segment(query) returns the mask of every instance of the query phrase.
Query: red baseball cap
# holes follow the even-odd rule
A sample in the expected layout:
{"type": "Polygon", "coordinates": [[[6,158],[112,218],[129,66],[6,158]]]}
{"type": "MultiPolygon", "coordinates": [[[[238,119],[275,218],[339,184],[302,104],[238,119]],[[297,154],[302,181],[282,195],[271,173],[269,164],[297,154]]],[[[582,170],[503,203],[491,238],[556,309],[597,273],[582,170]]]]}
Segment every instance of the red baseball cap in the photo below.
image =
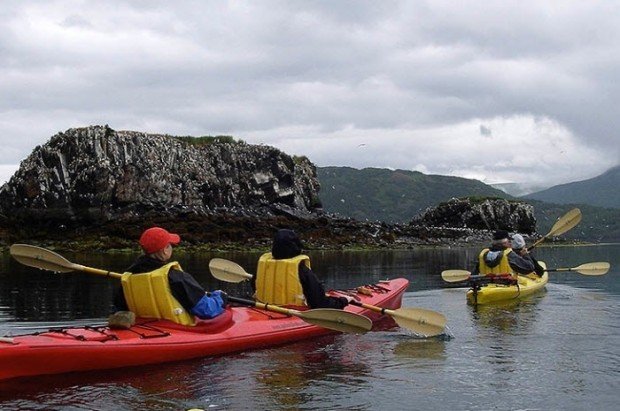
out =
{"type": "Polygon", "coordinates": [[[140,238],[139,243],[146,254],[152,254],[165,248],[169,244],[177,245],[180,241],[180,236],[169,232],[161,227],[153,227],[144,231],[140,238]]]}

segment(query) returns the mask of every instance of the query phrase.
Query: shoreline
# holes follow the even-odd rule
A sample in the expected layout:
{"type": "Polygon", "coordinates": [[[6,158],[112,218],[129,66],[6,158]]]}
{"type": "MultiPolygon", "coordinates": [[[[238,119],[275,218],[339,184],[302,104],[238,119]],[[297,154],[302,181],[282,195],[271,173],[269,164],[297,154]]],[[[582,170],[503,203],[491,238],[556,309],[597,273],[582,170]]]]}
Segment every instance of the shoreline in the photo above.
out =
{"type": "MultiPolygon", "coordinates": [[[[387,251],[404,251],[420,249],[464,248],[485,247],[489,244],[479,242],[463,243],[448,242],[439,244],[411,244],[398,246],[390,245],[382,246],[354,245],[337,247],[326,245],[320,245],[304,242],[304,251],[313,252],[345,252],[349,253],[387,251]]],[[[136,240],[135,246],[119,248],[110,247],[106,248],[82,246],[75,247],[75,243],[59,242],[22,241],[21,244],[26,244],[48,249],[52,251],[65,252],[94,252],[108,254],[120,254],[141,252],[136,240]]],[[[178,245],[174,247],[176,253],[206,253],[229,252],[264,252],[271,247],[271,241],[262,245],[256,244],[249,246],[239,243],[222,243],[215,245],[178,245]]],[[[535,248],[562,247],[576,247],[611,246],[620,244],[620,242],[596,243],[568,240],[556,240],[540,244],[535,248]]],[[[11,245],[1,245],[0,253],[8,253],[11,245]]]]}

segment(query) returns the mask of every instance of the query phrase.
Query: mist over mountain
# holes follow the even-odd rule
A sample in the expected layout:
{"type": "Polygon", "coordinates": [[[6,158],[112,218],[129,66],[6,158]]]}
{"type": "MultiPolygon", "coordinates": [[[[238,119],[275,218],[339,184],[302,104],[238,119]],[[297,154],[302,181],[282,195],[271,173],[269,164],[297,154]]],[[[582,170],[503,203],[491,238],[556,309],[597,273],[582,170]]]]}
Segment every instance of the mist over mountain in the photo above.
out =
{"type": "Polygon", "coordinates": [[[548,188],[549,186],[534,185],[526,183],[496,183],[494,184],[488,184],[492,187],[500,190],[512,196],[519,197],[527,195],[536,192],[541,191],[548,188]]]}
{"type": "Polygon", "coordinates": [[[616,208],[620,208],[620,165],[613,168],[598,176],[590,179],[554,186],[547,189],[526,195],[521,198],[525,199],[531,199],[560,204],[586,204],[599,207],[616,208]]]}

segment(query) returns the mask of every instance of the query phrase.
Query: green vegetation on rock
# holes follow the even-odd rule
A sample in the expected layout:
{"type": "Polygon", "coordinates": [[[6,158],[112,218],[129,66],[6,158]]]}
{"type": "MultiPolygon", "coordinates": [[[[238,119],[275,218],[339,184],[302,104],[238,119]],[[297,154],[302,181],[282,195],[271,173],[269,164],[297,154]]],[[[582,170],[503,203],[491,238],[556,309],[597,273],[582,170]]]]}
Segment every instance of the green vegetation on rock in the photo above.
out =
{"type": "Polygon", "coordinates": [[[221,135],[216,136],[203,136],[197,137],[185,136],[173,137],[188,144],[198,146],[202,146],[217,143],[245,144],[244,140],[235,140],[234,136],[221,135]]]}

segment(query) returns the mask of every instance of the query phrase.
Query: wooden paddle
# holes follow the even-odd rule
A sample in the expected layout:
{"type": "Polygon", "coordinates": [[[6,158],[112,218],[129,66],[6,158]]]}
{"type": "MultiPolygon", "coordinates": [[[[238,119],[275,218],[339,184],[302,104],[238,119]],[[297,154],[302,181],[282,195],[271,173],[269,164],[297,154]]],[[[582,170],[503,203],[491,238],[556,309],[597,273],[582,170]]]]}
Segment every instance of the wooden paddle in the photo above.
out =
{"type": "MultiPolygon", "coordinates": [[[[546,269],[545,272],[556,272],[571,271],[590,276],[605,275],[609,270],[611,265],[607,262],[593,262],[579,265],[579,266],[571,268],[560,268],[546,269]]],[[[473,280],[486,277],[486,275],[472,275],[471,272],[464,270],[453,269],[451,270],[446,270],[441,273],[442,279],[447,282],[459,282],[469,280],[473,280]]]]}
{"type": "Polygon", "coordinates": [[[50,250],[35,246],[24,244],[13,244],[10,248],[10,254],[19,262],[25,265],[45,270],[49,270],[59,273],[63,273],[75,271],[82,271],[94,274],[120,278],[122,274],[104,270],[93,268],[70,262],[60,255],[50,250]]]}
{"type": "Polygon", "coordinates": [[[301,311],[278,306],[230,296],[227,297],[229,301],[283,314],[297,317],[311,324],[317,325],[321,327],[349,333],[364,333],[368,331],[372,328],[372,321],[365,316],[336,309],[324,308],[301,311]]]}
{"type": "Polygon", "coordinates": [[[402,328],[410,330],[426,337],[431,337],[443,334],[445,332],[446,318],[443,314],[431,310],[420,308],[412,308],[406,307],[393,310],[367,304],[354,300],[350,304],[362,307],[382,314],[386,314],[393,318],[396,323],[402,328]]]}
{"type": "Polygon", "coordinates": [[[582,264],[576,267],[570,268],[563,268],[547,269],[546,272],[555,272],[572,271],[577,272],[584,275],[593,276],[604,275],[609,271],[610,267],[610,263],[606,262],[594,262],[582,264]]]}
{"type": "MultiPolygon", "coordinates": [[[[350,304],[355,305],[377,312],[391,316],[400,327],[408,329],[418,334],[428,337],[443,334],[447,320],[443,314],[430,310],[419,308],[401,308],[394,310],[387,309],[359,302],[354,300],[350,304]]],[[[213,276],[217,279],[228,282],[237,283],[246,280],[251,279],[253,276],[245,271],[241,266],[231,261],[219,258],[213,258],[209,264],[209,268],[213,276]]]]}
{"type": "MultiPolygon", "coordinates": [[[[253,306],[266,310],[298,317],[309,323],[333,330],[345,332],[363,333],[371,329],[372,325],[371,320],[364,316],[358,314],[329,309],[321,309],[309,310],[302,312],[265,304],[257,303],[228,296],[229,301],[247,301],[253,306]]],[[[117,278],[121,278],[122,274],[89,267],[73,263],[53,251],[39,247],[23,244],[15,244],[10,247],[10,254],[19,262],[25,265],[41,269],[62,273],[80,271],[117,278]]]]}
{"type": "Polygon", "coordinates": [[[574,208],[558,219],[558,220],[547,234],[535,242],[528,250],[532,249],[549,237],[558,236],[568,231],[577,225],[581,220],[582,216],[581,212],[578,208],[574,208]]]}

